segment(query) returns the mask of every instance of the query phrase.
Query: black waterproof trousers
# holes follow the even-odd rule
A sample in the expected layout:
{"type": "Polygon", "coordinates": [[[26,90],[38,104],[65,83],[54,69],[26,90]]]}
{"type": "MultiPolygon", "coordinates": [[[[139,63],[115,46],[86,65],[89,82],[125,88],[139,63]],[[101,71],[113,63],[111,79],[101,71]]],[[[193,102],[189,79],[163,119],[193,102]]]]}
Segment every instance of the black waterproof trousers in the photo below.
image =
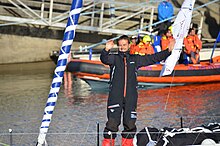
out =
{"type": "Polygon", "coordinates": [[[123,116],[123,125],[124,129],[122,132],[122,137],[127,138],[133,138],[136,131],[136,126],[135,124],[137,116],[136,110],[137,106],[137,100],[138,94],[137,96],[137,91],[135,91],[132,93],[128,94],[124,97],[123,95],[119,95],[117,89],[115,90],[110,91],[107,106],[107,113],[108,121],[104,130],[104,137],[107,138],[114,138],[116,137],[116,133],[118,130],[118,128],[121,123],[121,116],[123,116]],[[113,133],[109,133],[110,130],[113,133]]]}
{"type": "Polygon", "coordinates": [[[136,110],[137,106],[137,100],[138,96],[137,89],[137,71],[139,67],[150,65],[165,59],[170,55],[170,52],[167,50],[151,55],[139,56],[141,55],[130,55],[129,52],[124,53],[120,52],[117,54],[111,54],[103,49],[102,53],[100,58],[103,63],[110,66],[110,87],[109,96],[107,106],[107,116],[108,120],[105,127],[104,132],[104,138],[111,139],[116,137],[116,133],[121,122],[121,116],[123,116],[123,121],[122,119],[124,129],[122,132],[122,137],[129,139],[134,137],[136,130],[136,126],[135,124],[137,116],[136,110]]]}

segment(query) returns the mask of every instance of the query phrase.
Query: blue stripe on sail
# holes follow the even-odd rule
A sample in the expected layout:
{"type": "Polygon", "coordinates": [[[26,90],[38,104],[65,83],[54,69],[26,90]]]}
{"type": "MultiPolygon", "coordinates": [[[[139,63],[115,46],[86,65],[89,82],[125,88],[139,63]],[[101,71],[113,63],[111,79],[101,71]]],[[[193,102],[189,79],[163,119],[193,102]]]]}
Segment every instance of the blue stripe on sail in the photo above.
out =
{"type": "Polygon", "coordinates": [[[71,5],[71,10],[78,8],[81,8],[83,3],[81,2],[83,1],[78,0],[77,2],[76,0],[72,2],[74,3],[71,5]]]}
{"type": "Polygon", "coordinates": [[[53,83],[51,86],[52,88],[56,87],[60,87],[61,86],[61,82],[55,82],[57,83],[53,83]]]}
{"type": "Polygon", "coordinates": [[[58,60],[57,65],[58,66],[63,66],[67,64],[67,59],[61,59],[63,60],[58,60]]]}
{"type": "Polygon", "coordinates": [[[71,45],[66,46],[62,47],[62,50],[65,52],[67,52],[71,50],[71,45]]]}
{"type": "Polygon", "coordinates": [[[59,71],[61,72],[56,72],[56,74],[54,74],[53,78],[55,78],[63,76],[64,72],[65,71],[59,71]]]}
{"type": "Polygon", "coordinates": [[[56,104],[56,102],[49,102],[45,105],[48,106],[55,106],[56,104]]]}
{"type": "Polygon", "coordinates": [[[48,130],[49,126],[41,126],[41,128],[47,128],[48,130]]]}
{"type": "Polygon", "coordinates": [[[55,97],[59,94],[57,93],[50,93],[48,96],[50,98],[55,97]]]}
{"type": "Polygon", "coordinates": [[[43,122],[50,122],[52,120],[48,119],[44,119],[44,120],[41,121],[43,122]]]}
{"type": "Polygon", "coordinates": [[[58,76],[62,77],[61,76],[63,77],[64,73],[64,71],[60,71],[62,72],[57,72],[58,76]]]}
{"type": "MultiPolygon", "coordinates": [[[[73,21],[74,21],[74,25],[75,23],[76,25],[79,18],[80,14],[75,14],[77,15],[73,15],[71,16],[73,21]]],[[[73,25],[72,24],[72,22],[70,21],[68,21],[67,26],[73,25]]]]}
{"type": "Polygon", "coordinates": [[[64,54],[65,52],[65,54],[70,52],[71,48],[71,45],[67,45],[69,46],[64,46],[61,48],[63,51],[64,52],[60,51],[60,55],[64,54]]]}
{"type": "MultiPolygon", "coordinates": [[[[66,39],[67,40],[72,40],[74,37],[74,33],[70,33],[68,32],[64,34],[64,36],[66,39]]],[[[69,44],[68,46],[70,46],[69,44]]]]}
{"type": "Polygon", "coordinates": [[[47,113],[44,112],[44,116],[46,114],[53,114],[53,111],[47,111],[47,113]]]}

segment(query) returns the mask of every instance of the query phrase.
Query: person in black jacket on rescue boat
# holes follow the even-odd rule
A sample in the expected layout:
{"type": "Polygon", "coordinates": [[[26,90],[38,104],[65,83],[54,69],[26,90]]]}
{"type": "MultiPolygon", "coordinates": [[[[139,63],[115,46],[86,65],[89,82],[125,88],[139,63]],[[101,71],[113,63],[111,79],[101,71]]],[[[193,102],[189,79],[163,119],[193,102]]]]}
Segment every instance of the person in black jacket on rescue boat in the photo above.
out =
{"type": "Polygon", "coordinates": [[[137,89],[137,71],[140,67],[154,64],[159,61],[164,60],[170,55],[175,43],[175,40],[171,41],[168,49],[151,55],[146,55],[142,56],[138,55],[133,55],[129,54],[129,36],[123,35],[117,40],[118,50],[118,54],[110,54],[110,49],[112,49],[115,43],[111,40],[106,43],[106,47],[102,50],[100,58],[102,63],[110,66],[110,85],[109,90],[110,88],[107,106],[107,116],[108,120],[104,129],[104,138],[102,142],[102,146],[114,146],[114,142],[116,137],[116,133],[121,122],[121,115],[123,112],[123,125],[124,129],[122,132],[122,146],[133,146],[133,138],[135,134],[136,130],[136,126],[135,124],[137,116],[136,110],[137,106],[137,100],[138,96],[137,89]]]}

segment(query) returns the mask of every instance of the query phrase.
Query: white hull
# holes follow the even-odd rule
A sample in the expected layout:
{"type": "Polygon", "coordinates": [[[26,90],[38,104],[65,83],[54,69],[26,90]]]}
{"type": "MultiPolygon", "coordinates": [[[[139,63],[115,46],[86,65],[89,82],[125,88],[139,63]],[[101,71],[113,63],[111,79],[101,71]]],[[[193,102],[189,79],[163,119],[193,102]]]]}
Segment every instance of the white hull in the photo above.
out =
{"type": "MultiPolygon", "coordinates": [[[[202,50],[201,48],[200,55],[200,60],[210,60],[211,55],[212,51],[212,48],[203,48],[202,50]]],[[[213,57],[220,56],[220,48],[216,48],[214,53],[213,56],[213,57]]]]}
{"type": "MultiPolygon", "coordinates": [[[[109,88],[109,80],[98,79],[94,77],[86,77],[84,78],[80,78],[83,80],[90,85],[90,86],[92,90],[107,89],[109,88]]],[[[180,86],[185,84],[182,83],[175,84],[165,83],[150,83],[142,82],[138,82],[138,89],[152,89],[161,88],[173,86],[180,86]]]]}

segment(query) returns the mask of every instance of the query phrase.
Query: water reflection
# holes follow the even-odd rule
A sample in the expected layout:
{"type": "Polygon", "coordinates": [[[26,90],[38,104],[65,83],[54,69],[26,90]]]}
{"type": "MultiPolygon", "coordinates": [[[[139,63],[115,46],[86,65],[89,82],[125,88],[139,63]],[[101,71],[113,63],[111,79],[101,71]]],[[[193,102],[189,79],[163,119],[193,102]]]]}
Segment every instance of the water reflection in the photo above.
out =
{"type": "MultiPolygon", "coordinates": [[[[180,128],[180,118],[183,117],[183,123],[185,127],[193,127],[211,122],[215,122],[219,121],[219,111],[220,103],[215,101],[220,101],[220,96],[219,98],[220,90],[220,83],[212,83],[208,84],[196,84],[184,86],[180,86],[163,88],[157,89],[139,90],[138,111],[138,123],[139,127],[149,126],[160,128],[167,127],[173,127],[180,128]]],[[[101,104],[106,104],[106,100],[108,93],[106,89],[104,92],[96,91],[90,91],[90,88],[84,81],[75,79],[75,83],[73,82],[72,87],[71,84],[67,90],[71,91],[66,93],[72,93],[72,89],[75,93],[65,97],[72,97],[69,104],[73,104],[79,100],[79,102],[85,102],[89,103],[94,104],[93,100],[96,96],[96,102],[99,102],[101,104]],[[105,100],[98,100],[103,97],[105,100]],[[82,93],[78,96],[77,93],[82,93]],[[78,85],[77,88],[74,84],[78,85]],[[84,99],[82,97],[88,97],[84,99]]]]}
{"type": "Polygon", "coordinates": [[[158,127],[165,126],[179,126],[179,118],[182,117],[184,118],[184,125],[189,127],[196,126],[212,121],[212,122],[219,120],[219,109],[220,105],[219,102],[220,98],[219,96],[220,92],[219,87],[220,87],[220,83],[215,83],[211,84],[197,84],[185,86],[179,86],[175,87],[158,89],[150,90],[145,90],[139,91],[139,100],[138,104],[139,118],[142,119],[154,119],[151,125],[155,126],[155,122],[158,127]],[[157,119],[160,122],[156,122],[157,119]]]}
{"type": "MultiPolygon", "coordinates": [[[[13,141],[15,145],[35,145],[38,135],[44,109],[49,92],[55,66],[52,62],[43,62],[41,63],[22,64],[10,65],[0,65],[1,70],[0,71],[0,127],[1,131],[0,136],[0,142],[8,144],[9,140],[8,136],[3,136],[3,133],[8,133],[9,128],[13,129],[15,134],[13,141]]],[[[220,83],[214,83],[212,84],[198,84],[186,86],[182,86],[145,90],[139,90],[138,109],[137,108],[138,116],[137,125],[139,130],[146,126],[161,128],[166,126],[180,128],[180,117],[183,117],[183,125],[187,127],[193,127],[212,122],[220,122],[220,83]]],[[[83,80],[72,78],[71,74],[66,74],[60,90],[58,99],[47,138],[48,143],[51,145],[78,145],[96,145],[96,123],[99,122],[101,132],[105,125],[106,119],[106,103],[108,94],[108,90],[93,91],[83,80]]]]}

